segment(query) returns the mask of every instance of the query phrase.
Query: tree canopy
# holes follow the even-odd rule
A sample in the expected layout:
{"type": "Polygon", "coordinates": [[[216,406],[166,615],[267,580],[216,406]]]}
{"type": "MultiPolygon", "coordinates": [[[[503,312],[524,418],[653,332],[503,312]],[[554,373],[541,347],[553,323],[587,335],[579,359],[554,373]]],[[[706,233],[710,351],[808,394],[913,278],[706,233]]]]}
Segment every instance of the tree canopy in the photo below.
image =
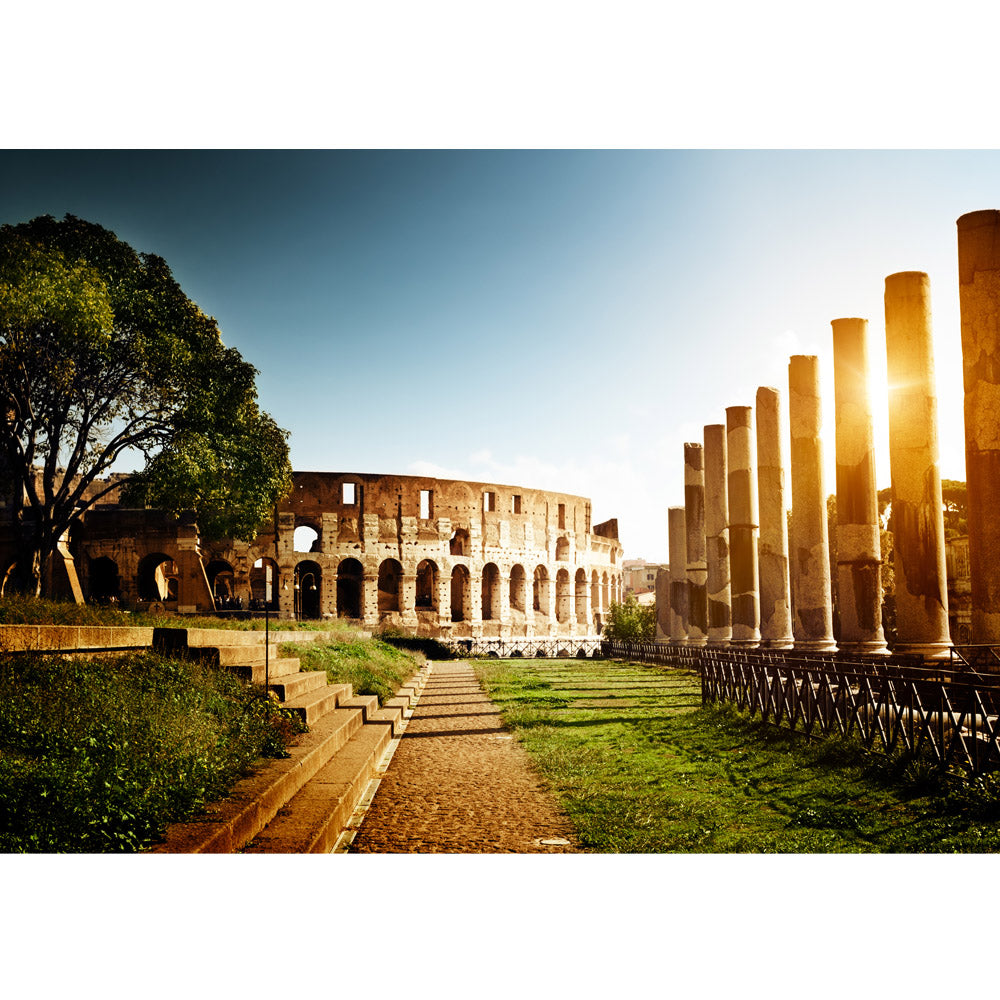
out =
{"type": "Polygon", "coordinates": [[[23,492],[27,502],[17,518],[20,584],[39,590],[42,567],[60,537],[79,514],[124,483],[123,500],[175,511],[193,509],[205,534],[252,539],[292,483],[286,434],[256,403],[255,368],[223,343],[216,321],[204,315],[182,291],[162,257],[138,252],[101,226],[67,215],[62,221],[46,216],[0,229],[0,462],[16,505],[23,492]],[[142,466],[123,481],[94,487],[124,457],[142,466]]]}
{"type": "Polygon", "coordinates": [[[652,641],[656,634],[656,605],[641,605],[634,593],[628,593],[622,603],[612,602],[608,610],[607,621],[602,630],[603,637],[609,639],[644,641],[652,641]]]}

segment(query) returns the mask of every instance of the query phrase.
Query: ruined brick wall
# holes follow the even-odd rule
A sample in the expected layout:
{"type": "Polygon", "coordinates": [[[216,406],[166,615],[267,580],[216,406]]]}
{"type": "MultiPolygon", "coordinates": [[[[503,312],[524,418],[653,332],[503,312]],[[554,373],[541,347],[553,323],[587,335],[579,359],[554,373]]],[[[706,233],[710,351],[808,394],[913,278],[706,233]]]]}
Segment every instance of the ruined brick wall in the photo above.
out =
{"type": "Polygon", "coordinates": [[[582,497],[500,484],[374,474],[295,472],[292,493],[276,512],[275,521],[250,545],[230,540],[212,544],[197,538],[192,523],[155,511],[128,511],[108,506],[86,515],[74,538],[74,553],[86,595],[101,597],[114,590],[123,602],[158,600],[167,607],[206,610],[214,596],[220,605],[248,607],[262,603],[265,565],[272,567],[272,607],[283,615],[311,618],[351,617],[370,627],[392,625],[424,635],[475,637],[591,636],[599,632],[611,601],[622,598],[622,549],[614,520],[592,527],[590,501],[582,497]],[[315,539],[295,546],[298,528],[311,528],[315,539]]]}

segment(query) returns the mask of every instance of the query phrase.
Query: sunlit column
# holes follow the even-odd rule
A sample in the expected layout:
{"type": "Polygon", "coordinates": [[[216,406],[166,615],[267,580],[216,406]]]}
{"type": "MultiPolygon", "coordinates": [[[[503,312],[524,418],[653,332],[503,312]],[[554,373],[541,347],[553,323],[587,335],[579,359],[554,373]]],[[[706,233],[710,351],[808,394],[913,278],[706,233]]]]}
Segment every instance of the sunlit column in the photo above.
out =
{"type": "Polygon", "coordinates": [[[960,300],[965,402],[966,461],[972,639],[973,643],[1000,643],[1000,518],[996,514],[1000,493],[1000,328],[1000,211],[986,210],[967,214],[958,219],[959,296],[960,300]]]}
{"type": "Polygon", "coordinates": [[[941,657],[949,656],[950,640],[944,527],[938,439],[937,404],[933,353],[929,277],[921,272],[901,272],[885,278],[885,310],[888,383],[890,464],[893,494],[892,507],[897,643],[893,651],[941,657]]]}
{"type": "Polygon", "coordinates": [[[757,646],[760,641],[760,617],[758,583],[758,519],[756,483],[753,472],[755,451],[752,429],[752,408],[748,406],[732,406],[726,408],[730,565],[732,604],[732,641],[734,645],[757,646]]]}
{"type": "Polygon", "coordinates": [[[840,624],[840,648],[855,653],[888,654],[882,627],[881,547],[877,491],[875,477],[874,442],[869,382],[868,321],[860,318],[843,318],[832,321],[835,388],[836,433],[837,559],[840,624]]]}
{"type": "Polygon", "coordinates": [[[681,507],[671,507],[668,512],[670,581],[669,589],[670,613],[670,632],[669,637],[672,642],[686,643],[688,634],[687,540],[686,536],[685,509],[681,507]]]}
{"type": "Polygon", "coordinates": [[[794,649],[809,651],[836,651],[832,630],[832,606],[826,499],[823,468],[821,434],[822,420],[818,357],[812,356],[791,356],[789,366],[789,408],[792,482],[791,575],[794,611],[793,620],[794,649]]]}
{"type": "Polygon", "coordinates": [[[757,471],[760,525],[759,548],[759,580],[761,645],[782,650],[793,646],[790,593],[784,450],[781,431],[779,390],[769,387],[759,387],[756,396],[757,471]]]}
{"type": "Polygon", "coordinates": [[[722,424],[704,426],[705,527],[707,572],[708,646],[728,646],[732,636],[730,567],[728,520],[726,430],[722,424]]]}
{"type": "Polygon", "coordinates": [[[707,643],[707,574],[705,528],[705,495],[703,457],[703,446],[699,443],[684,443],[685,465],[685,507],[688,601],[688,645],[703,646],[707,643]]]}

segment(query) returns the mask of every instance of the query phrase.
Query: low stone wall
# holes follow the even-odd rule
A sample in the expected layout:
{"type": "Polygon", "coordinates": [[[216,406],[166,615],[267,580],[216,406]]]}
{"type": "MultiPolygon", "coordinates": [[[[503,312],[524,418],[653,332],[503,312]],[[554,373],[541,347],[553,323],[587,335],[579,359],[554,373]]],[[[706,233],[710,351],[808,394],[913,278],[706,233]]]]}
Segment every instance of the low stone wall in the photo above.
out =
{"type": "Polygon", "coordinates": [[[0,652],[19,652],[32,651],[55,652],[85,652],[150,648],[153,640],[153,629],[149,627],[105,626],[6,625],[0,627],[0,652]]]}

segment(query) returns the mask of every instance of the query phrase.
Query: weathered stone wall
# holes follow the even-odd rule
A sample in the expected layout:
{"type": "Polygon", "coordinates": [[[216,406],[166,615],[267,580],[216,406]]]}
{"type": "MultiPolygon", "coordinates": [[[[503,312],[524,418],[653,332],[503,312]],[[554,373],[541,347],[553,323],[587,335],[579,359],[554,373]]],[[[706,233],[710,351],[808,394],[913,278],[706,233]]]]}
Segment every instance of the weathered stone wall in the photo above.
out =
{"type": "Polygon", "coordinates": [[[600,632],[611,601],[622,599],[622,549],[615,520],[592,526],[590,501],[583,497],[498,484],[370,474],[295,472],[291,496],[276,512],[275,523],[251,544],[232,541],[205,543],[193,522],[150,510],[124,510],[108,504],[86,514],[74,535],[73,552],[87,598],[115,596],[124,602],[155,602],[181,610],[210,610],[214,605],[247,607],[262,603],[265,566],[272,569],[272,607],[283,615],[310,618],[352,617],[368,626],[395,625],[426,635],[487,637],[586,636],[600,632]],[[296,548],[295,532],[304,526],[317,533],[308,553],[296,548]]]}

